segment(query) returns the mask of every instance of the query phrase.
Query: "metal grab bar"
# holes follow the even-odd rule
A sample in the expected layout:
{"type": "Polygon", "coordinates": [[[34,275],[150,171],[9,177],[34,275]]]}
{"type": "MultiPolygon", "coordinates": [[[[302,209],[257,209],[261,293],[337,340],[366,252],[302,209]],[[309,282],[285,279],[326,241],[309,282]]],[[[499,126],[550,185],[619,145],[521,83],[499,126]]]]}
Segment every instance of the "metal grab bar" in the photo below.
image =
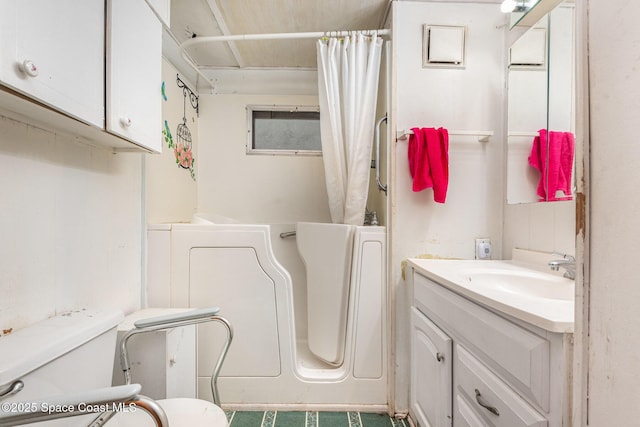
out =
{"type": "Polygon", "coordinates": [[[224,360],[226,356],[233,338],[233,330],[229,322],[224,318],[216,314],[221,310],[217,306],[212,308],[189,311],[182,313],[164,316],[158,316],[153,318],[140,320],[134,323],[135,328],[127,332],[122,338],[120,344],[120,360],[126,384],[131,384],[131,376],[129,359],[127,349],[127,342],[134,335],[141,333],[165,330],[191,325],[214,321],[222,323],[227,332],[227,338],[218,358],[212,374],[211,383],[211,389],[214,403],[220,407],[220,400],[217,385],[217,380],[224,360]]]}
{"type": "Polygon", "coordinates": [[[17,380],[11,384],[4,389],[5,390],[0,391],[0,400],[10,396],[16,394],[21,391],[24,387],[24,383],[20,380],[17,380]]]}
{"type": "Polygon", "coordinates": [[[106,407],[113,408],[127,408],[134,407],[142,409],[151,416],[158,427],[169,427],[166,415],[160,406],[154,401],[138,394],[142,388],[139,384],[123,385],[48,397],[29,402],[10,403],[6,405],[14,405],[21,410],[14,412],[0,411],[0,425],[4,427],[16,426],[50,420],[99,413],[106,407]]]}
{"type": "Polygon", "coordinates": [[[295,232],[297,231],[288,231],[290,232],[286,232],[280,233],[279,237],[283,239],[291,237],[295,237],[297,233],[295,232]]]}
{"type": "MultiPolygon", "coordinates": [[[[160,405],[154,400],[142,395],[137,395],[132,399],[121,404],[123,408],[132,408],[141,409],[147,413],[152,419],[156,427],[169,427],[169,423],[166,414],[160,405]]],[[[114,410],[109,412],[103,412],[90,424],[86,427],[103,427],[116,413],[114,410]]]]}
{"type": "Polygon", "coordinates": [[[387,120],[387,116],[386,114],[381,118],[379,119],[376,125],[375,138],[376,136],[376,157],[375,161],[376,177],[376,182],[378,189],[382,191],[386,194],[387,192],[387,186],[382,184],[380,180],[380,127],[383,121],[386,122],[387,120]]]}

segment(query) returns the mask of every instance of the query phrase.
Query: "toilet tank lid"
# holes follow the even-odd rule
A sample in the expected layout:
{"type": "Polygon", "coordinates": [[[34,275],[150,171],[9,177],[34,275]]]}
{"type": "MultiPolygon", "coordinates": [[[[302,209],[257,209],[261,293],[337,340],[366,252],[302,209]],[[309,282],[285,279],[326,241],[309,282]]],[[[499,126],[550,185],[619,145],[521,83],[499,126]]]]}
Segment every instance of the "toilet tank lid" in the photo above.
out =
{"type": "Polygon", "coordinates": [[[62,313],[19,330],[5,336],[0,337],[0,387],[8,384],[98,336],[116,326],[124,317],[121,310],[79,309],[62,313]]]}

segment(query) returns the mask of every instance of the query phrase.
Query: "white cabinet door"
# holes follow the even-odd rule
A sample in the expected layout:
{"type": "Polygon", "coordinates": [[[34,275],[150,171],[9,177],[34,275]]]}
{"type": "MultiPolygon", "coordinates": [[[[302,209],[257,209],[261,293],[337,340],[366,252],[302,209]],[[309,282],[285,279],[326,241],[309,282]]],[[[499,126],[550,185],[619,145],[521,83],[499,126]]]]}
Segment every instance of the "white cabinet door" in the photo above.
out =
{"type": "Polygon", "coordinates": [[[410,404],[412,413],[421,427],[440,427],[451,426],[452,420],[452,340],[425,316],[412,306],[411,311],[411,388],[410,392],[411,400],[410,404]]]}
{"type": "Polygon", "coordinates": [[[103,128],[104,116],[104,0],[2,0],[0,4],[0,83],[82,121],[103,128]]]}
{"type": "Polygon", "coordinates": [[[162,149],[161,90],[162,26],[144,0],[107,0],[107,7],[107,96],[107,131],[120,136],[152,151],[159,153],[162,149]]]}

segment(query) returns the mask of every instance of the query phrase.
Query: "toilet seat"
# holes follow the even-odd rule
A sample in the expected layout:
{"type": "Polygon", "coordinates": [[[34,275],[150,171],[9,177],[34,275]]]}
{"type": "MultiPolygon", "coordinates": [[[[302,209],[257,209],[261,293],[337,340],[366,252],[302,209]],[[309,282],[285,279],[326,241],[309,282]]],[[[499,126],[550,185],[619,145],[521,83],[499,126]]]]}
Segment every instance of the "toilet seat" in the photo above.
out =
{"type": "MultiPolygon", "coordinates": [[[[228,422],[224,411],[219,407],[210,402],[198,399],[182,398],[167,399],[155,400],[165,412],[171,427],[197,427],[201,426],[214,427],[228,427],[228,422]]],[[[155,424],[151,417],[142,409],[118,412],[105,425],[109,427],[155,427],[155,424]]]]}

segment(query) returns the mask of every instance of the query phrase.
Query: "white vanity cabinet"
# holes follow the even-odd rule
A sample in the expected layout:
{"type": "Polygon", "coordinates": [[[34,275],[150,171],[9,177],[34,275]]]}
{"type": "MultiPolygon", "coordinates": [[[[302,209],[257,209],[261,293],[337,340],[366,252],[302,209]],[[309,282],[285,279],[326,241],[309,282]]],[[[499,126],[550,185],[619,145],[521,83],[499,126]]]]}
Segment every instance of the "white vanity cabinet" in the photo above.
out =
{"type": "MultiPolygon", "coordinates": [[[[162,80],[162,24],[145,0],[33,0],[2,0],[0,4],[0,114],[75,136],[82,140],[118,150],[160,152],[162,148],[161,90],[162,80]]],[[[169,0],[157,0],[154,4],[164,10],[167,18],[169,0]]]]}
{"type": "Polygon", "coordinates": [[[7,0],[0,3],[0,82],[12,89],[84,122],[102,128],[104,120],[104,32],[105,25],[103,0],[27,0],[11,1],[7,0]]]}
{"type": "Polygon", "coordinates": [[[410,311],[411,342],[410,414],[420,427],[464,426],[527,427],[560,427],[570,425],[568,408],[569,382],[567,373],[570,351],[570,334],[553,333],[503,314],[458,294],[422,274],[419,269],[410,265],[406,272],[412,304],[410,311]]]}

